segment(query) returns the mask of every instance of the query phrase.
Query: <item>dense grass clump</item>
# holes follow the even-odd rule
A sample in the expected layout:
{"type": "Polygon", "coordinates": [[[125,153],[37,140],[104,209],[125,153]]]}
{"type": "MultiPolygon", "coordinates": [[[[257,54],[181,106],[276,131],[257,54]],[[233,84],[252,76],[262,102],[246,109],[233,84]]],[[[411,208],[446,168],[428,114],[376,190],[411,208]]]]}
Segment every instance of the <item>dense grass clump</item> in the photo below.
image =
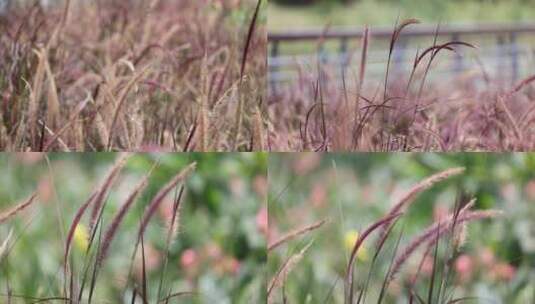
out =
{"type": "Polygon", "coordinates": [[[270,164],[272,182],[270,182],[268,251],[268,303],[437,303],[503,302],[512,303],[533,302],[533,249],[523,245],[532,244],[531,237],[524,238],[524,228],[514,228],[528,225],[533,214],[531,193],[533,176],[524,174],[531,170],[532,155],[506,155],[406,153],[338,154],[299,153],[275,155],[270,164]],[[503,180],[498,171],[507,176],[503,180]]]}
{"type": "MultiPolygon", "coordinates": [[[[270,141],[272,150],[298,151],[530,151],[535,149],[535,113],[533,89],[534,76],[510,84],[510,80],[504,71],[499,71],[500,75],[489,75],[484,66],[471,73],[457,73],[431,81],[438,59],[456,53],[461,54],[466,50],[481,51],[473,44],[457,40],[439,41],[437,33],[433,42],[416,53],[406,72],[393,69],[393,54],[403,30],[420,22],[414,18],[399,22],[391,36],[385,72],[381,80],[366,78],[370,38],[366,29],[358,49],[352,58],[342,69],[323,64],[318,54],[318,62],[311,73],[306,67],[300,67],[297,79],[278,88],[274,87],[270,90],[269,109],[272,125],[270,141]]],[[[325,41],[318,41],[319,50],[325,41]]]]}
{"type": "Polygon", "coordinates": [[[63,150],[91,151],[112,150],[168,150],[177,151],[242,150],[261,149],[265,143],[254,134],[262,134],[264,127],[262,104],[264,91],[266,42],[265,27],[265,1],[244,0],[240,1],[65,1],[64,5],[44,9],[38,5],[19,7],[0,17],[0,88],[1,92],[0,145],[1,150],[63,150]]]}
{"type": "MultiPolygon", "coordinates": [[[[417,288],[419,269],[414,277],[408,280],[403,285],[407,287],[408,301],[413,302],[415,298],[428,300],[419,303],[451,303],[451,301],[460,301],[464,299],[454,299],[453,294],[448,292],[450,281],[449,275],[450,267],[449,260],[455,256],[465,237],[466,222],[499,216],[501,212],[495,210],[477,211],[470,210],[474,205],[475,200],[468,202],[457,202],[451,214],[439,219],[412,239],[403,249],[399,249],[400,235],[391,254],[391,261],[384,275],[384,280],[380,291],[372,291],[379,294],[376,303],[381,303],[384,299],[390,284],[394,282],[399,271],[420,248],[425,248],[421,264],[426,257],[431,256],[434,261],[431,279],[428,284],[427,297],[421,296],[417,288]],[[447,238],[447,257],[440,257],[438,251],[439,243],[442,238],[447,238]],[[434,291],[435,285],[440,285],[440,289],[434,291]],[[442,265],[438,264],[439,259],[444,260],[442,265]]],[[[397,238],[392,232],[392,228],[414,200],[416,195],[436,183],[449,177],[463,172],[465,168],[452,168],[429,177],[410,189],[396,201],[386,215],[372,223],[360,233],[351,245],[351,251],[345,273],[344,284],[344,303],[348,304],[359,303],[367,303],[365,299],[368,292],[370,278],[378,271],[374,267],[388,240],[397,238]],[[354,282],[357,271],[357,255],[367,238],[375,233],[379,235],[375,245],[370,269],[366,279],[362,282],[360,287],[356,287],[354,282]]],[[[303,249],[286,260],[275,274],[268,286],[268,303],[275,303],[276,294],[280,289],[284,298],[284,285],[291,270],[295,268],[312,243],[308,243],[303,249]]],[[[273,250],[299,235],[303,235],[321,227],[322,221],[320,224],[312,225],[287,234],[268,246],[268,250],[273,250]]],[[[360,273],[360,275],[366,277],[365,273],[360,273]]],[[[330,298],[330,294],[325,297],[330,298]]]]}
{"type": "Polygon", "coordinates": [[[262,268],[267,253],[263,231],[267,225],[267,215],[262,215],[262,188],[265,182],[264,159],[260,154],[242,158],[238,155],[194,154],[129,154],[117,155],[115,163],[111,165],[101,161],[114,156],[103,153],[88,155],[37,155],[22,153],[17,156],[1,156],[0,162],[5,170],[0,177],[4,182],[16,184],[7,195],[5,189],[0,189],[0,294],[0,303],[193,303],[256,303],[265,298],[264,272],[262,268]],[[28,193],[28,189],[35,189],[34,193],[14,202],[11,197],[19,197],[20,192],[28,193]],[[39,186],[35,186],[32,179],[39,179],[39,186]]]}

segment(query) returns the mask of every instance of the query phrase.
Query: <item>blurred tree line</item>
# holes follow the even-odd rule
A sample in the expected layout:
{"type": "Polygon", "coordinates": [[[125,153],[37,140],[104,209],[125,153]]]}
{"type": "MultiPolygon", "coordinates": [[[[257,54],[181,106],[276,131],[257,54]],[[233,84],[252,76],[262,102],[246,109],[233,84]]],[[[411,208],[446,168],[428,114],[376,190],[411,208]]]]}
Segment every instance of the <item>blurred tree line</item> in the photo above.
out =
{"type": "MultiPolygon", "coordinates": [[[[273,2],[286,5],[299,5],[324,4],[349,4],[357,2],[362,2],[365,0],[272,0],[273,2]]],[[[440,6],[442,4],[447,1],[439,0],[374,0],[377,2],[389,2],[398,4],[402,5],[431,4],[440,6]]],[[[507,2],[511,2],[511,0],[447,0],[454,2],[473,2],[490,3],[507,2]]],[[[519,0],[516,2],[523,4],[535,4],[535,0],[519,0]]]]}

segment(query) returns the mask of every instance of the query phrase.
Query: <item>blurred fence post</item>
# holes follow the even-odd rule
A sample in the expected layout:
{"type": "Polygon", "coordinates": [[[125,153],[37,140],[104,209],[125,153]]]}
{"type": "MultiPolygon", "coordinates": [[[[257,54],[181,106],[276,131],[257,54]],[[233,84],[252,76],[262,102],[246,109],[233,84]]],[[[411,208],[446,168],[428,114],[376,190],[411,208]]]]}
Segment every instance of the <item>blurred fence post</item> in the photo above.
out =
{"type": "Polygon", "coordinates": [[[519,63],[518,65],[519,60],[518,55],[519,57],[519,50],[517,46],[517,36],[516,32],[511,32],[510,35],[511,52],[512,68],[512,82],[516,82],[519,72],[519,63]]]}
{"type": "Polygon", "coordinates": [[[340,43],[339,56],[341,75],[344,80],[345,77],[345,71],[347,67],[349,61],[348,46],[348,37],[344,37],[340,39],[340,43]]]}
{"type": "MultiPolygon", "coordinates": [[[[268,57],[268,61],[270,60],[276,60],[279,54],[279,42],[278,40],[274,40],[272,41],[271,42],[271,53],[269,59],[268,57]]],[[[277,93],[276,82],[275,78],[268,75],[268,77],[270,80],[270,87],[273,94],[274,96],[277,93]]],[[[276,72],[277,74],[278,69],[276,64],[272,65],[269,64],[269,62],[268,62],[268,66],[270,66],[269,71],[273,76],[276,72]]]]}
{"type": "Polygon", "coordinates": [[[507,54],[506,53],[505,44],[505,40],[503,35],[498,35],[497,40],[498,60],[498,73],[504,68],[506,67],[505,59],[507,54]]]}
{"type": "Polygon", "coordinates": [[[318,78],[321,86],[322,85],[324,84],[326,80],[326,76],[327,76],[323,69],[324,65],[327,65],[328,61],[328,56],[327,52],[323,43],[322,42],[319,46],[318,51],[318,60],[317,64],[318,72],[318,78]]]}
{"type": "Polygon", "coordinates": [[[395,72],[401,72],[402,70],[402,65],[406,57],[407,47],[409,43],[409,37],[405,35],[402,35],[396,44],[397,46],[397,53],[395,49],[393,51],[393,61],[394,65],[393,67],[395,72]]]}
{"type": "MultiPolygon", "coordinates": [[[[462,54],[455,53],[455,62],[454,71],[456,72],[460,72],[462,71],[464,66],[462,54]]],[[[459,33],[453,33],[451,37],[452,41],[458,41],[460,40],[460,36],[459,33]]]]}
{"type": "Polygon", "coordinates": [[[339,52],[342,57],[342,65],[344,65],[345,66],[349,60],[348,47],[348,38],[346,37],[344,37],[340,39],[340,47],[339,52]]]}

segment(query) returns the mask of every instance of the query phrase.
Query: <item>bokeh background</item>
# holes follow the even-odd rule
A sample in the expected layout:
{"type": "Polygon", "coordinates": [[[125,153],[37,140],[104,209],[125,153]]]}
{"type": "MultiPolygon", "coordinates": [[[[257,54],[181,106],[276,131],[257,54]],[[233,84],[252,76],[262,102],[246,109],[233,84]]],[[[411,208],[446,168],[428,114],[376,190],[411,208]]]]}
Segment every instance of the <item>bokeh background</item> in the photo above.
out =
{"type": "MultiPolygon", "coordinates": [[[[265,275],[267,214],[264,205],[267,188],[267,156],[261,153],[223,154],[209,153],[178,154],[135,154],[129,160],[111,191],[104,214],[105,227],[133,188],[159,158],[160,163],[151,176],[149,185],[125,218],[112,244],[109,256],[100,272],[94,300],[99,303],[121,303],[120,294],[133,252],[140,216],[152,197],[173,176],[189,163],[197,161],[197,170],[188,178],[180,216],[179,232],[169,251],[169,262],[163,286],[176,291],[196,291],[196,296],[179,298],[180,303],[258,303],[265,298],[265,275]]],[[[6,293],[8,283],[14,294],[41,298],[61,295],[62,288],[63,236],[78,209],[101,182],[118,155],[113,153],[81,153],[49,154],[47,161],[43,154],[0,154],[0,211],[24,199],[37,189],[38,201],[11,221],[0,225],[0,241],[4,240],[12,228],[14,244],[7,259],[2,262],[0,279],[1,293],[6,293]]],[[[145,234],[146,262],[149,279],[149,295],[155,298],[165,253],[166,224],[171,216],[173,197],[168,197],[152,219],[145,234]]],[[[83,229],[75,234],[72,254],[78,258],[78,273],[82,272],[79,264],[83,255],[84,235],[83,229]]],[[[140,265],[136,261],[133,274],[139,277],[140,265]]],[[[82,222],[86,227],[88,222],[86,217],[82,222]]],[[[24,303],[19,299],[14,303],[24,303]]],[[[171,303],[179,302],[175,298],[171,303]]]]}
{"type": "Polygon", "coordinates": [[[283,30],[293,28],[321,27],[328,23],[334,26],[340,25],[349,26],[360,26],[366,24],[373,26],[392,26],[399,14],[401,19],[408,18],[417,18],[427,23],[436,23],[440,21],[447,23],[461,23],[465,24],[487,22],[526,22],[535,20],[535,10],[526,9],[535,5],[535,1],[530,0],[395,0],[270,0],[268,11],[269,18],[268,23],[270,30],[283,30]]]}
{"type": "MultiPolygon", "coordinates": [[[[298,154],[271,154],[269,160],[269,230],[268,244],[291,230],[324,219],[329,220],[323,226],[270,252],[268,256],[268,276],[270,280],[285,260],[311,242],[311,246],[289,275],[285,287],[288,303],[343,303],[343,279],[348,256],[358,233],[384,215],[389,210],[392,201],[424,178],[445,169],[462,166],[466,167],[465,173],[437,184],[419,195],[402,220],[397,225],[398,230],[389,242],[395,243],[403,226],[400,248],[404,248],[411,237],[420,232],[440,216],[453,209],[456,199],[460,196],[477,198],[475,209],[497,209],[506,212],[502,218],[473,222],[468,225],[466,242],[450,264],[455,273],[452,289],[455,295],[479,297],[472,303],[532,303],[535,299],[535,154],[490,154],[480,153],[432,154],[385,154],[379,153],[339,154],[302,153],[298,154]]],[[[364,248],[358,255],[356,277],[362,279],[366,277],[371,257],[374,253],[372,238],[366,242],[364,248]]],[[[372,303],[383,281],[390,259],[388,254],[374,271],[368,298],[372,303]]],[[[403,287],[392,283],[388,291],[388,303],[406,303],[407,297],[403,287]]],[[[421,251],[402,269],[402,277],[414,273],[421,258],[421,251]]],[[[422,282],[429,282],[433,262],[427,260],[422,271],[422,282]]]]}

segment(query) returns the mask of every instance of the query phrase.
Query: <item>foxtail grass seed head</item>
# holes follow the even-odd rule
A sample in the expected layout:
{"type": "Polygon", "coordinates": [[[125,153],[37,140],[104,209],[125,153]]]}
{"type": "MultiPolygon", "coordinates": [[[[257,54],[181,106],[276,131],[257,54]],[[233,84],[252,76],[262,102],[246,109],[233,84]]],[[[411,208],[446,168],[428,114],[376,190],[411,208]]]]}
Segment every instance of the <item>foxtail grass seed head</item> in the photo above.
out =
{"type": "Polygon", "coordinates": [[[138,239],[142,239],[141,238],[144,232],[149,221],[160,205],[164,199],[174,187],[176,187],[179,183],[183,182],[185,178],[195,170],[197,164],[194,162],[187,166],[181,171],[176,175],[162,188],[158,192],[151,201],[147,207],[142,217],[138,234],[138,239]]]}
{"type": "Polygon", "coordinates": [[[13,230],[12,228],[9,232],[8,236],[4,239],[0,246],[0,265],[4,259],[8,254],[9,250],[9,244],[11,240],[11,238],[13,234],[13,230]]]}
{"type": "Polygon", "coordinates": [[[458,168],[451,168],[435,174],[425,179],[416,185],[411,188],[399,199],[395,202],[392,208],[389,212],[389,214],[397,213],[405,208],[412,203],[415,197],[420,193],[428,189],[435,184],[440,182],[453,176],[458,175],[464,172],[465,168],[460,167],[458,168]]]}
{"type": "Polygon", "coordinates": [[[291,271],[300,263],[304,256],[306,251],[308,250],[313,243],[313,241],[311,241],[297,253],[291,256],[282,266],[277,272],[275,276],[270,282],[268,286],[268,290],[267,292],[268,296],[267,300],[268,304],[273,303],[277,292],[285,283],[291,271]]]}
{"type": "MultiPolygon", "coordinates": [[[[446,221],[433,224],[422,232],[421,234],[414,238],[396,258],[393,264],[392,270],[390,274],[389,281],[393,281],[401,268],[418,248],[424,244],[429,244],[430,246],[437,242],[453,227],[454,222],[454,218],[452,214],[446,221]]],[[[489,218],[494,218],[502,215],[502,211],[492,210],[488,210],[484,211],[467,211],[460,214],[455,220],[455,225],[460,225],[477,220],[489,218]]]]}
{"type": "Polygon", "coordinates": [[[264,151],[265,144],[264,133],[264,125],[262,117],[262,114],[259,107],[257,107],[253,115],[253,151],[264,151]]]}
{"type": "Polygon", "coordinates": [[[21,203],[20,203],[9,209],[4,211],[0,211],[0,224],[1,224],[9,220],[15,216],[15,215],[24,210],[28,207],[35,201],[36,195],[34,192],[28,199],[21,203]]]}
{"type": "Polygon", "coordinates": [[[128,153],[124,153],[120,155],[115,163],[104,180],[104,181],[98,190],[93,203],[93,208],[91,213],[90,228],[91,232],[96,224],[98,216],[102,209],[107,195],[109,190],[118,176],[120,172],[126,163],[128,159],[131,155],[128,153]]]}
{"type": "Polygon", "coordinates": [[[109,227],[104,234],[104,236],[99,254],[97,258],[98,264],[101,265],[103,261],[106,257],[112,241],[117,232],[118,229],[126,214],[142,191],[144,190],[147,185],[148,181],[148,175],[142,179],[139,184],[134,187],[134,189],[120,208],[112,220],[109,227]]]}
{"type": "Polygon", "coordinates": [[[273,242],[268,245],[268,251],[274,250],[276,248],[290,241],[291,240],[303,235],[305,235],[319,228],[324,225],[327,221],[328,220],[321,220],[319,221],[314,223],[294,230],[289,232],[273,242]]]}

